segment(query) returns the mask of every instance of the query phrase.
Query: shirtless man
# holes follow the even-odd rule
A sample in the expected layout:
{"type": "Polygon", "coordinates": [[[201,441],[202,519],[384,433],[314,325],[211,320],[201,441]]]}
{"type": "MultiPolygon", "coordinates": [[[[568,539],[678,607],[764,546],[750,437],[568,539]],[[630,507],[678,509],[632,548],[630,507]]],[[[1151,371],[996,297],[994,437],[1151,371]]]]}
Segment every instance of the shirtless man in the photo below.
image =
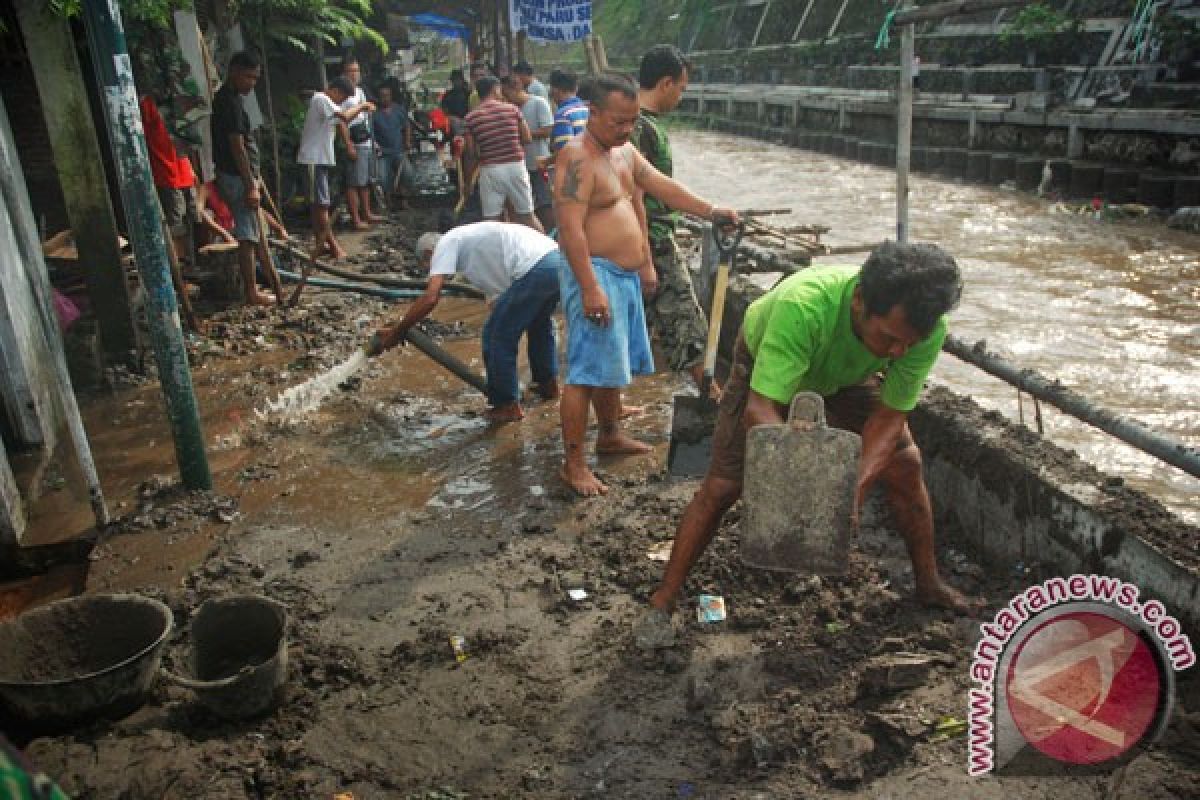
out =
{"type": "Polygon", "coordinates": [[[584,497],[606,493],[608,488],[589,470],[583,450],[589,407],[595,404],[599,425],[596,452],[603,454],[634,454],[646,452],[651,448],[620,431],[620,389],[631,382],[633,374],[649,374],[653,367],[640,292],[654,293],[657,279],[648,243],[643,193],[648,193],[669,207],[727,224],[737,224],[736,212],[714,206],[656,170],[629,142],[639,111],[635,84],[625,76],[606,74],[594,80],[587,130],[558,151],[555,164],[554,204],[559,226],[561,295],[568,328],[568,368],[560,408],[565,454],[561,477],[575,491],[584,497]]]}

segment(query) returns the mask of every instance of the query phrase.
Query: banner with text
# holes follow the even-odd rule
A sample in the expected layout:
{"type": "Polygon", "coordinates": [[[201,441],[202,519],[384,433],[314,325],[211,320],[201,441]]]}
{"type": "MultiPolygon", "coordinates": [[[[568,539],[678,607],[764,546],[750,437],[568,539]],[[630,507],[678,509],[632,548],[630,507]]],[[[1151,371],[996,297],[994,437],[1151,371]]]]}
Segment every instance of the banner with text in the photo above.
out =
{"type": "Polygon", "coordinates": [[[592,0],[512,0],[512,14],[513,30],[524,30],[530,40],[549,42],[567,42],[580,41],[591,33],[592,0]]]}

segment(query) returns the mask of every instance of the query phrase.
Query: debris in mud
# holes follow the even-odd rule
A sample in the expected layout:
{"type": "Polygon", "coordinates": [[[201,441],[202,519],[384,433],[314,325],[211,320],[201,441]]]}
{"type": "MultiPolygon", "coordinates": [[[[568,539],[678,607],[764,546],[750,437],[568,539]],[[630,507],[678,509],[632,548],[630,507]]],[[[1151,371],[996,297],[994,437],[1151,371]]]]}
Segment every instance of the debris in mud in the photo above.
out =
{"type": "MultiPolygon", "coordinates": [[[[319,302],[311,302],[301,308],[235,306],[208,314],[204,334],[188,336],[189,357],[193,365],[203,364],[207,358],[229,358],[282,349],[294,350],[300,353],[286,368],[290,371],[314,368],[332,352],[342,352],[361,344],[360,318],[375,318],[383,309],[385,304],[379,299],[349,293],[323,294],[319,302]]],[[[281,370],[271,368],[264,376],[274,378],[281,370]]]]}
{"type": "Polygon", "coordinates": [[[814,736],[816,746],[818,763],[825,772],[830,782],[837,784],[851,784],[861,782],[865,776],[865,763],[875,750],[875,741],[867,734],[839,728],[833,730],[823,729],[814,736]]]}
{"type": "Polygon", "coordinates": [[[860,690],[863,695],[890,693],[917,687],[924,683],[935,664],[934,658],[919,654],[900,652],[874,657],[863,666],[860,690]]]}
{"type": "Polygon", "coordinates": [[[703,594],[697,598],[697,606],[696,611],[697,621],[701,623],[714,623],[724,621],[727,617],[726,612],[725,601],[723,597],[703,594]]]}
{"type": "Polygon", "coordinates": [[[174,528],[189,520],[211,519],[227,524],[236,518],[238,502],[236,498],[218,494],[208,490],[188,490],[175,480],[162,475],[153,477],[139,484],[135,510],[112,521],[110,530],[119,534],[154,529],[174,528]]]}

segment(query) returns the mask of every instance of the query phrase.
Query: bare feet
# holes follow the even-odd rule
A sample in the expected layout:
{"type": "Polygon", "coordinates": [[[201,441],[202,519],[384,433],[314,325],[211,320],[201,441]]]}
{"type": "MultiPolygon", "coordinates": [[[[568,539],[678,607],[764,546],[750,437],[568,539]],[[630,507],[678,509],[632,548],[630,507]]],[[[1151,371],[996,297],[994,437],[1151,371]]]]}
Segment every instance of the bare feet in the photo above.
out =
{"type": "Polygon", "coordinates": [[[516,403],[487,409],[484,413],[484,417],[493,423],[499,424],[518,421],[524,418],[523,410],[520,405],[516,403]]]}
{"type": "Polygon", "coordinates": [[[589,497],[606,494],[609,488],[603,483],[585,466],[576,469],[565,462],[559,471],[560,478],[574,491],[580,496],[589,497]]]}
{"type": "Polygon", "coordinates": [[[984,600],[977,598],[971,599],[939,579],[936,583],[926,586],[918,586],[915,592],[916,599],[923,605],[951,610],[960,615],[968,616],[979,613],[984,608],[984,600]]]}
{"type": "Polygon", "coordinates": [[[610,436],[601,436],[597,438],[596,453],[606,455],[635,455],[642,454],[652,451],[652,446],[633,438],[622,432],[618,432],[610,436]]]}
{"type": "Polygon", "coordinates": [[[355,221],[352,226],[354,230],[361,231],[366,231],[371,229],[370,223],[355,221]]]}
{"type": "Polygon", "coordinates": [[[641,415],[645,410],[645,406],[629,405],[625,405],[623,404],[619,413],[618,419],[624,419],[641,415]]]}
{"type": "Polygon", "coordinates": [[[343,248],[337,245],[327,245],[325,249],[331,260],[338,261],[344,259],[347,254],[343,248]]]}
{"type": "Polygon", "coordinates": [[[249,306],[269,306],[275,304],[276,298],[268,293],[257,292],[247,296],[245,304],[249,306]]]}

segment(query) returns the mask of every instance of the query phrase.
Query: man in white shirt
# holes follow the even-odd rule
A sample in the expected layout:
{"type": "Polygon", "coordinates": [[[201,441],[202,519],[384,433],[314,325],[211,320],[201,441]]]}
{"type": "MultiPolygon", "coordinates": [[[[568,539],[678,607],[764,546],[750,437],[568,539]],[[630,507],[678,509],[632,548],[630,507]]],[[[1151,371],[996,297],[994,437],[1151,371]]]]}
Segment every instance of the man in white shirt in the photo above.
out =
{"type": "Polygon", "coordinates": [[[554,124],[554,114],[548,102],[543,98],[530,94],[521,83],[518,76],[514,74],[506,77],[502,82],[502,92],[506,100],[520,109],[531,134],[531,142],[524,144],[525,160],[530,182],[535,213],[545,230],[550,230],[555,227],[552,197],[546,173],[546,165],[550,158],[550,138],[554,124]]]}
{"type": "MultiPolygon", "coordinates": [[[[368,115],[364,114],[352,124],[348,124],[341,129],[349,161],[346,167],[346,197],[354,228],[361,231],[369,229],[371,224],[383,221],[383,217],[373,214],[371,207],[371,190],[374,156],[374,144],[371,134],[371,122],[368,115]]],[[[366,94],[360,85],[362,76],[361,67],[354,57],[350,56],[343,62],[342,75],[352,83],[354,90],[340,105],[344,111],[368,101],[366,94]]]]}
{"type": "Polygon", "coordinates": [[[348,78],[338,77],[331,81],[325,93],[316,92],[310,101],[298,150],[297,163],[309,166],[310,198],[314,236],[314,257],[327,252],[334,259],[344,258],[345,252],[333,234],[330,218],[331,200],[329,182],[330,171],[336,163],[334,148],[335,128],[340,124],[349,124],[362,113],[375,110],[372,103],[364,102],[345,108],[341,106],[353,93],[355,88],[348,78]]]}
{"type": "Polygon", "coordinates": [[[444,235],[426,232],[418,240],[416,250],[422,265],[431,271],[425,293],[417,299],[398,323],[379,330],[371,349],[373,356],[403,342],[407,331],[430,314],[437,305],[445,279],[458,273],[488,296],[493,309],[482,331],[482,348],[487,377],[488,420],[500,423],[521,420],[524,415],[518,398],[517,355],[521,335],[527,336],[527,352],[535,391],[545,400],[559,396],[557,354],[552,317],[559,298],[557,260],[549,257],[559,249],[555,241],[526,225],[488,221],[457,227],[444,235]]]}
{"type": "Polygon", "coordinates": [[[512,72],[520,80],[523,87],[530,95],[538,97],[549,102],[549,95],[547,87],[539,80],[535,77],[533,67],[526,61],[520,61],[513,68],[512,72]]]}

